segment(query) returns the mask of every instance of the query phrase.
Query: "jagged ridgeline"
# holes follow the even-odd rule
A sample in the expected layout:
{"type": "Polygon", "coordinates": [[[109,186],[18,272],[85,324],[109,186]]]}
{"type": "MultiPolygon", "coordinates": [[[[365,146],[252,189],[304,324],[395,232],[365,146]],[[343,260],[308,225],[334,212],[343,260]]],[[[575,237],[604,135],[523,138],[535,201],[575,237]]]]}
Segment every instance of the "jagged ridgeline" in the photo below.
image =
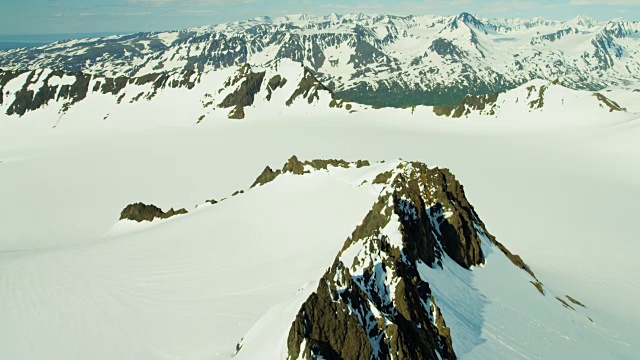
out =
{"type": "Polygon", "coordinates": [[[0,105],[7,115],[23,116],[27,113],[50,107],[56,108],[61,117],[65,115],[80,101],[101,101],[105,98],[114,105],[125,103],[153,102],[160,93],[171,93],[172,99],[179,92],[190,98],[202,97],[186,105],[176,99],[176,106],[192,106],[194,111],[200,111],[198,122],[217,111],[232,119],[245,119],[245,108],[254,105],[258,99],[264,102],[278,102],[278,106],[283,109],[291,107],[299,101],[310,105],[323,102],[326,94],[326,107],[351,111],[353,105],[337,96],[317,79],[310,70],[298,63],[287,61],[264,68],[255,68],[247,64],[238,67],[226,69],[227,74],[226,79],[222,81],[216,72],[198,72],[194,70],[167,72],[155,72],[134,77],[125,76],[111,77],[80,72],[69,72],[47,69],[24,71],[0,71],[0,105]]]}
{"type": "MultiPolygon", "coordinates": [[[[447,320],[438,305],[439,300],[431,289],[429,276],[425,268],[440,269],[450,263],[470,271],[486,262],[486,250],[496,249],[512,263],[515,271],[524,271],[530,282],[544,296],[544,287],[520,257],[511,253],[487,231],[484,224],[466,198],[463,187],[448,169],[430,168],[420,162],[401,162],[396,166],[373,177],[370,184],[381,192],[371,209],[346,241],[331,266],[320,280],[317,288],[302,304],[289,329],[287,341],[288,359],[336,359],[355,360],[388,359],[456,359],[456,353],[447,320]]],[[[278,171],[267,167],[251,187],[264,185],[274,181],[282,174],[303,175],[311,171],[341,167],[346,168],[370,166],[369,162],[348,163],[342,160],[317,160],[302,162],[294,156],[278,171]]]]}
{"type": "MultiPolygon", "coordinates": [[[[148,87],[147,91],[137,93],[130,102],[136,102],[143,97],[148,100],[154,97],[159,90],[166,88],[183,88],[190,89],[200,81],[200,76],[193,71],[187,71],[171,75],[164,73],[153,73],[133,78],[127,76],[111,77],[93,75],[81,72],[68,72],[57,70],[4,71],[0,69],[0,94],[11,95],[11,101],[7,106],[6,115],[23,115],[27,112],[40,109],[52,102],[63,104],[59,113],[64,113],[75,104],[85,99],[91,94],[114,95],[118,104],[122,102],[124,95],[124,90],[128,87],[148,87]],[[13,94],[5,89],[6,84],[18,79],[22,80],[13,94]]],[[[0,106],[9,99],[0,95],[0,106]]]]}
{"type": "MultiPolygon", "coordinates": [[[[274,19],[266,17],[250,20],[186,30],[154,33],[149,32],[95,39],[62,41],[45,46],[0,52],[0,68],[13,71],[22,71],[46,68],[109,78],[125,77],[129,80],[152,74],[217,71],[246,64],[265,66],[274,61],[290,60],[308,67],[312,74],[340,97],[360,103],[376,106],[455,105],[467,95],[482,95],[511,89],[534,79],[555,80],[570,88],[597,91],[607,86],[631,83],[639,81],[640,63],[633,55],[640,46],[639,37],[640,23],[617,19],[603,23],[582,17],[566,21],[549,21],[542,19],[490,19],[463,13],[456,16],[405,16],[356,14],[321,16],[290,16],[274,19]]],[[[241,109],[234,109],[234,116],[241,116],[241,109]]]]}

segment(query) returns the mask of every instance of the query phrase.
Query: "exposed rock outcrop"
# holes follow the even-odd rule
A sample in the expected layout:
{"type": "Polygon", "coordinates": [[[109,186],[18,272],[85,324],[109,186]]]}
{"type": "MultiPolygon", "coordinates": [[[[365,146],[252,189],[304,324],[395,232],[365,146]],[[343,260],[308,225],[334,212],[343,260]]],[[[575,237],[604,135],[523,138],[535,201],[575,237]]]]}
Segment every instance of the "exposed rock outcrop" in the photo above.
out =
{"type": "Polygon", "coordinates": [[[310,105],[315,101],[320,100],[320,92],[326,92],[332,95],[332,99],[336,100],[337,98],[334,93],[320,82],[312,73],[309,69],[305,68],[304,75],[298,86],[286,103],[287,106],[291,106],[295,100],[299,97],[305,98],[310,105]]]}
{"type": "Polygon", "coordinates": [[[183,208],[178,210],[171,209],[166,212],[154,205],[148,205],[140,202],[129,205],[123,209],[120,216],[120,220],[130,220],[139,222],[146,221],[152,222],[155,219],[166,219],[176,215],[186,214],[187,210],[183,208]]]}
{"type": "Polygon", "coordinates": [[[532,93],[536,93],[537,90],[537,97],[530,101],[528,104],[530,109],[539,109],[543,108],[544,104],[544,97],[545,93],[548,88],[549,87],[544,85],[536,89],[536,86],[531,86],[527,87],[528,95],[528,99],[531,98],[532,93]]]}
{"type": "MultiPolygon", "coordinates": [[[[114,78],[102,76],[97,76],[87,73],[44,69],[30,71],[25,81],[15,93],[11,102],[8,106],[6,113],[10,115],[16,115],[21,116],[30,111],[34,111],[43,108],[52,101],[63,102],[61,113],[68,111],[73,105],[85,99],[91,93],[109,94],[117,97],[120,102],[128,85],[141,85],[152,83],[150,93],[140,93],[132,102],[138,101],[142,98],[149,99],[155,96],[159,89],[169,87],[174,88],[183,87],[189,89],[193,88],[200,80],[201,74],[194,75],[193,71],[178,72],[173,74],[163,73],[153,73],[138,77],[119,76],[114,78]]],[[[5,100],[5,85],[28,71],[0,71],[0,106],[5,100]]]]}
{"type": "Polygon", "coordinates": [[[294,155],[283,165],[282,169],[274,170],[271,167],[267,166],[254,182],[251,187],[263,185],[272,181],[282,174],[289,173],[296,175],[302,175],[310,172],[310,169],[317,170],[327,170],[331,167],[338,167],[347,168],[352,167],[359,168],[371,165],[368,160],[358,160],[355,162],[348,162],[344,160],[330,159],[322,160],[318,159],[309,161],[301,161],[294,155]]]}
{"type": "Polygon", "coordinates": [[[600,93],[594,93],[593,95],[602,103],[608,107],[610,112],[619,111],[626,111],[626,109],[622,107],[616,102],[608,98],[600,93]]]}
{"type": "Polygon", "coordinates": [[[566,295],[566,298],[572,303],[583,308],[587,308],[586,307],[583,303],[568,295],[566,295]]]}
{"type": "Polygon", "coordinates": [[[279,175],[283,172],[279,169],[274,171],[271,167],[267,166],[254,182],[251,186],[252,188],[259,185],[263,185],[272,181],[279,175]]]}
{"type": "Polygon", "coordinates": [[[270,102],[274,91],[285,86],[287,82],[287,79],[279,75],[275,75],[269,80],[267,88],[268,93],[266,99],[270,102]]]}
{"type": "Polygon", "coordinates": [[[494,93],[492,94],[480,95],[476,96],[468,95],[463,98],[457,105],[453,106],[448,105],[436,106],[432,107],[434,112],[437,116],[445,116],[455,118],[459,118],[471,114],[472,111],[482,111],[489,115],[495,115],[495,106],[499,93],[494,93]]]}
{"type": "Polygon", "coordinates": [[[241,81],[240,86],[226,97],[218,106],[221,108],[234,108],[229,115],[229,118],[236,119],[243,119],[245,116],[244,107],[253,105],[256,94],[260,92],[264,78],[266,73],[264,71],[255,73],[251,71],[249,66],[245,64],[239,71],[237,76],[226,83],[225,86],[233,86],[241,81]]]}

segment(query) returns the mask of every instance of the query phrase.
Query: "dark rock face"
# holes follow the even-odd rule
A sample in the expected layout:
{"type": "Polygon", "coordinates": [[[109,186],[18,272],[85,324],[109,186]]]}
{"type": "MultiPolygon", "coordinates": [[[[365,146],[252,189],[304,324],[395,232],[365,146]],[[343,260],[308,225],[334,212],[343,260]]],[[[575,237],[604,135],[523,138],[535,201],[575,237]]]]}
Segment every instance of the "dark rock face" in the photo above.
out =
{"type": "Polygon", "coordinates": [[[328,92],[333,95],[334,99],[336,98],[332,91],[326,87],[314,76],[310,70],[305,68],[304,78],[299,83],[298,87],[287,101],[286,104],[287,106],[291,106],[295,100],[297,98],[301,96],[306,99],[309,104],[311,104],[315,101],[319,100],[319,93],[323,91],[328,92]]]}
{"type": "Polygon", "coordinates": [[[240,69],[239,74],[230,83],[224,84],[227,86],[233,86],[242,81],[237,89],[226,97],[217,107],[224,108],[234,107],[234,111],[233,109],[228,118],[237,119],[243,119],[245,115],[243,107],[253,105],[256,93],[260,92],[265,75],[265,72],[254,73],[250,71],[250,67],[247,65],[240,69]]]}
{"type": "MultiPolygon", "coordinates": [[[[547,89],[547,86],[540,86],[538,90],[537,97],[528,104],[531,109],[542,109],[544,106],[544,95],[547,89]]],[[[530,98],[532,94],[532,93],[536,91],[536,87],[534,86],[529,86],[528,88],[527,86],[528,94],[528,98],[530,98]]]]}
{"type": "Polygon", "coordinates": [[[435,244],[439,243],[443,251],[461,266],[467,268],[485,263],[481,248],[481,241],[480,237],[486,233],[483,229],[477,230],[479,219],[466,199],[463,188],[447,169],[428,169],[424,164],[412,163],[408,165],[419,170],[420,177],[405,178],[402,174],[398,175],[393,182],[395,211],[399,218],[405,232],[408,246],[417,246],[419,250],[419,258],[427,264],[433,264],[441,255],[435,244]],[[428,187],[437,189],[437,191],[427,191],[428,187]]]}
{"type": "MultiPolygon", "coordinates": [[[[52,100],[61,101],[65,101],[64,109],[66,110],[72,105],[86,98],[88,91],[91,75],[80,73],[70,73],[66,74],[61,71],[53,71],[45,75],[43,71],[31,71],[21,89],[16,92],[14,101],[10,105],[7,111],[8,115],[17,115],[22,116],[28,111],[32,111],[40,108],[46,105],[52,100]],[[49,82],[54,78],[61,78],[65,75],[75,77],[74,83],[70,85],[50,85],[49,82]],[[40,82],[42,85],[35,90],[29,89],[30,86],[40,82]]],[[[3,92],[4,85],[9,81],[15,78],[14,74],[0,74],[4,78],[0,82],[1,87],[0,92],[3,92]]]]}
{"type": "MultiPolygon", "coordinates": [[[[50,100],[55,99],[58,92],[58,85],[51,86],[47,83],[51,77],[60,75],[56,72],[52,72],[43,79],[40,77],[44,77],[43,72],[37,72],[35,71],[30,73],[22,88],[16,92],[14,101],[10,105],[7,111],[7,115],[23,115],[28,111],[35,110],[48,103],[50,100]],[[28,88],[33,84],[37,84],[40,80],[44,84],[38,89],[34,91],[28,88]]],[[[60,88],[60,92],[57,98],[70,99],[72,103],[83,99],[86,95],[86,91],[82,90],[82,85],[89,80],[77,73],[79,79],[80,85],[73,87],[68,85],[64,85],[60,88]]]]}
{"type": "Polygon", "coordinates": [[[580,32],[574,28],[567,28],[558,31],[554,33],[548,34],[533,38],[530,43],[533,45],[541,44],[547,42],[553,42],[558,40],[569,34],[577,34],[580,32]]]}
{"type": "Polygon", "coordinates": [[[360,26],[356,26],[355,31],[356,33],[360,32],[353,53],[350,57],[348,63],[353,64],[354,68],[357,69],[365,67],[372,64],[381,64],[390,65],[392,62],[391,58],[389,57],[365,39],[370,34],[370,30],[360,26]]]}
{"type": "Polygon", "coordinates": [[[268,93],[266,99],[270,102],[273,92],[280,88],[285,87],[283,86],[287,84],[287,79],[279,75],[276,75],[269,80],[267,88],[268,93]]]}
{"type": "Polygon", "coordinates": [[[24,73],[24,71],[5,71],[1,69],[0,70],[0,104],[1,106],[4,102],[4,86],[10,81],[14,79],[24,73]]]}
{"type": "MultiPolygon", "coordinates": [[[[186,71],[181,73],[167,74],[153,73],[138,77],[119,76],[115,78],[96,76],[87,73],[77,72],[51,71],[45,74],[44,70],[35,70],[30,72],[22,87],[16,92],[15,98],[7,110],[7,114],[21,116],[30,111],[34,111],[44,107],[52,100],[63,102],[62,112],[66,112],[75,104],[85,99],[90,92],[98,92],[104,94],[119,95],[130,84],[142,85],[153,82],[152,93],[146,94],[145,98],[153,98],[159,89],[168,87],[175,88],[181,87],[189,89],[193,88],[200,79],[201,74],[196,74],[192,71],[186,71]],[[58,85],[50,85],[55,80],[59,80],[66,76],[75,78],[72,84],[58,85]],[[36,83],[42,84],[37,88],[31,87],[36,83]],[[95,81],[94,86],[90,88],[91,81],[95,81]]],[[[25,72],[0,72],[0,105],[4,100],[4,86],[9,82],[25,72]]],[[[140,100],[145,93],[140,93],[132,102],[140,100]]],[[[122,100],[123,94],[119,96],[118,103],[122,100]]]]}
{"type": "MultiPolygon", "coordinates": [[[[514,81],[495,71],[490,69],[486,70],[487,75],[496,78],[491,82],[483,82],[469,74],[461,74],[459,77],[448,79],[447,83],[432,83],[427,91],[419,88],[409,88],[400,82],[380,82],[373,85],[364,81],[358,83],[348,89],[340,89],[335,92],[337,96],[359,103],[371,105],[375,107],[408,107],[417,105],[438,106],[453,106],[457,104],[468,95],[476,95],[491,94],[515,88],[521,85],[527,81],[514,81]]],[[[441,71],[436,67],[423,70],[424,74],[431,76],[441,71]]],[[[473,68],[463,63],[461,66],[475,72],[473,68]]]]}
{"type": "Polygon", "coordinates": [[[614,37],[609,33],[604,33],[596,36],[591,42],[595,50],[592,54],[592,56],[595,60],[597,62],[596,67],[601,70],[607,70],[612,68],[615,62],[614,59],[620,59],[624,53],[624,49],[616,43],[614,37]]]}
{"type": "Polygon", "coordinates": [[[252,188],[259,185],[263,185],[272,181],[279,175],[281,174],[281,170],[279,170],[273,171],[268,165],[254,182],[251,186],[252,188]]]}
{"type": "Polygon", "coordinates": [[[158,219],[166,219],[176,215],[186,214],[187,210],[183,208],[178,210],[171,209],[166,212],[164,212],[159,208],[154,205],[148,205],[141,203],[135,203],[127,206],[121,213],[120,220],[131,220],[139,222],[146,221],[150,222],[157,218],[158,219]]]}
{"type": "Polygon", "coordinates": [[[285,164],[282,169],[282,173],[291,173],[297,175],[301,175],[305,173],[304,167],[304,163],[298,160],[297,156],[293,155],[285,164]]]}
{"type": "Polygon", "coordinates": [[[437,38],[439,39],[434,40],[428,49],[434,52],[443,57],[447,56],[453,58],[461,58],[465,56],[465,53],[457,46],[450,41],[446,39],[442,38],[437,38]]]}
{"type": "MultiPolygon", "coordinates": [[[[287,342],[290,359],[424,359],[456,359],[450,332],[426,278],[419,271],[420,266],[441,267],[443,257],[448,256],[464,269],[485,263],[482,245],[500,244],[487,232],[484,225],[466,198],[463,187],[447,169],[429,168],[421,163],[401,163],[397,168],[379,175],[374,182],[384,186],[376,203],[346,241],[330,269],[324,274],[316,290],[302,305],[290,329],[287,342]],[[388,227],[397,225],[400,236],[388,227]]],[[[527,266],[521,263],[521,267],[530,272],[527,266]]]]}
{"type": "Polygon", "coordinates": [[[469,115],[473,111],[486,111],[488,115],[495,115],[495,105],[497,101],[499,93],[494,93],[492,94],[480,95],[476,96],[468,95],[463,98],[457,105],[453,106],[443,105],[445,106],[434,106],[433,109],[434,113],[438,116],[445,116],[454,118],[458,118],[469,115]]]}
{"type": "Polygon", "coordinates": [[[596,98],[610,109],[610,112],[619,111],[626,111],[626,109],[621,107],[618,103],[614,101],[599,93],[593,93],[596,98]]]}
{"type": "Polygon", "coordinates": [[[123,89],[124,89],[128,82],[129,82],[129,78],[125,76],[121,76],[116,78],[106,78],[103,83],[101,87],[101,91],[105,94],[109,93],[114,95],[119,93],[123,89]]]}

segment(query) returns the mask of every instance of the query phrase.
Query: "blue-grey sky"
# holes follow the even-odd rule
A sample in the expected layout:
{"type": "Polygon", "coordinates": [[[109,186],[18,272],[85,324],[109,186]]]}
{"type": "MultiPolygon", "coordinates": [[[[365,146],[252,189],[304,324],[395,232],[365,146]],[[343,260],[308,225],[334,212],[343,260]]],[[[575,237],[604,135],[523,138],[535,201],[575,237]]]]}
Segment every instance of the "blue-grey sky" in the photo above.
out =
{"type": "Polygon", "coordinates": [[[169,30],[240,20],[265,15],[274,17],[286,14],[306,13],[315,15],[357,12],[405,15],[412,14],[455,14],[465,11],[489,17],[522,17],[529,18],[539,16],[550,19],[566,20],[580,14],[603,20],[621,17],[640,22],[640,0],[395,0],[350,0],[344,1],[330,0],[122,0],[4,0],[0,6],[0,35],[27,34],[57,34],[101,32],[123,32],[169,30]]]}

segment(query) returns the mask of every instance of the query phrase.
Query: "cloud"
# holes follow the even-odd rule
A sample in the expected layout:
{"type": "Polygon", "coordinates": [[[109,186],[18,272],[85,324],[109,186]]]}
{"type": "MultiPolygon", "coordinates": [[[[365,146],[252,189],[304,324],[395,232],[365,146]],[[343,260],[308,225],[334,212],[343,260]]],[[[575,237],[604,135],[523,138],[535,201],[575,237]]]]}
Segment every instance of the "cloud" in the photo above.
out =
{"type": "Polygon", "coordinates": [[[49,5],[47,5],[47,7],[52,8],[63,8],[64,6],[65,5],[61,4],[56,0],[51,0],[49,1],[49,5]]]}
{"type": "Polygon", "coordinates": [[[127,3],[132,6],[143,7],[156,7],[160,8],[167,7],[211,7],[234,6],[245,5],[254,2],[254,0],[127,0],[127,3]]]}
{"type": "Polygon", "coordinates": [[[544,6],[544,5],[537,2],[525,1],[515,0],[510,1],[499,1],[491,2],[487,4],[487,9],[494,12],[508,12],[526,10],[534,8],[540,8],[544,6]]]}
{"type": "Polygon", "coordinates": [[[625,6],[629,6],[640,7],[640,1],[636,0],[571,0],[570,5],[604,5],[625,6]]]}
{"type": "Polygon", "coordinates": [[[408,0],[403,0],[395,2],[389,1],[365,1],[358,0],[354,1],[316,3],[304,2],[306,7],[295,9],[288,12],[293,13],[302,11],[309,12],[319,15],[325,15],[331,12],[336,12],[342,14],[350,13],[354,12],[391,14],[396,15],[408,15],[435,14],[443,12],[456,13],[464,11],[466,7],[473,4],[473,0],[450,0],[446,1],[408,0]]]}
{"type": "Polygon", "coordinates": [[[121,15],[128,16],[147,16],[155,14],[152,12],[126,12],[128,13],[124,13],[121,15]]]}

